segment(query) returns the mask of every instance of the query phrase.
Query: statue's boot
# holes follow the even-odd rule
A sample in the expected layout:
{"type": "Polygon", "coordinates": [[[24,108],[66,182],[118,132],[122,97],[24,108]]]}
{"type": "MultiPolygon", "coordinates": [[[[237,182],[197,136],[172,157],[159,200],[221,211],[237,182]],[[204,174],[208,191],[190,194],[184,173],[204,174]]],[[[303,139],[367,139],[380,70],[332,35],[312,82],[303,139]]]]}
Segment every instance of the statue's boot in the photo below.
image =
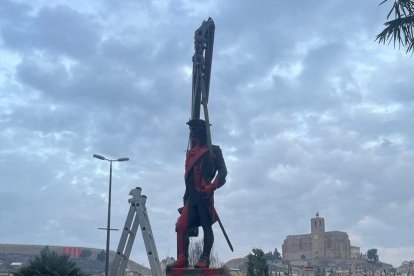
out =
{"type": "MultiPolygon", "coordinates": [[[[177,227],[177,260],[173,263],[167,266],[167,269],[178,268],[187,268],[188,266],[188,257],[189,241],[189,237],[187,236],[185,231],[185,227],[177,227]]],[[[177,225],[180,226],[182,225],[177,225]]]]}
{"type": "Polygon", "coordinates": [[[201,255],[198,261],[194,266],[194,268],[208,268],[210,264],[210,260],[208,256],[205,256],[201,255]]]}
{"type": "Polygon", "coordinates": [[[177,260],[177,261],[174,262],[168,265],[167,266],[167,270],[173,269],[176,268],[187,268],[188,266],[188,261],[186,257],[184,256],[179,256],[177,260]]]}
{"type": "Polygon", "coordinates": [[[210,264],[210,255],[214,240],[214,236],[211,225],[207,226],[203,226],[204,235],[203,243],[204,243],[203,247],[203,251],[198,261],[195,265],[194,267],[197,268],[208,268],[210,264]]]}

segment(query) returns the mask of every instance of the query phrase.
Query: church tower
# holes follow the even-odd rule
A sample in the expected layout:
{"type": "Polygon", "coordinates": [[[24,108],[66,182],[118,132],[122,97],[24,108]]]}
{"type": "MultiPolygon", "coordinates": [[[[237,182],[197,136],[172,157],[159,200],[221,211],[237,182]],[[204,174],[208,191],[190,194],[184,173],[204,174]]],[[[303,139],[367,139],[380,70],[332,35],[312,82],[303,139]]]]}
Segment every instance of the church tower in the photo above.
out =
{"type": "Polygon", "coordinates": [[[311,219],[311,227],[312,249],[312,259],[321,258],[325,258],[325,229],[324,218],[320,217],[318,212],[317,211],[316,216],[316,217],[311,219]]]}

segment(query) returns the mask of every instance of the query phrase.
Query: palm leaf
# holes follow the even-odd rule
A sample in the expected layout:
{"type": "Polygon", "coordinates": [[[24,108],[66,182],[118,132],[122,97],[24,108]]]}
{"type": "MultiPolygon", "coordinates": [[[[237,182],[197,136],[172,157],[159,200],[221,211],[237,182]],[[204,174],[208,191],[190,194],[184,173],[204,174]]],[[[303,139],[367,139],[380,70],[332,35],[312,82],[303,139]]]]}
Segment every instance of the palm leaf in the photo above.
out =
{"type": "MultiPolygon", "coordinates": [[[[399,48],[400,46],[406,47],[406,53],[410,52],[414,50],[414,37],[413,33],[414,25],[414,0],[395,0],[393,5],[386,18],[389,19],[393,13],[394,19],[388,21],[384,23],[385,27],[383,31],[382,31],[377,35],[375,40],[380,43],[385,44],[388,40],[388,45],[392,40],[395,48],[398,43],[399,48]]],[[[382,5],[389,0],[385,0],[379,4],[382,5]]]]}

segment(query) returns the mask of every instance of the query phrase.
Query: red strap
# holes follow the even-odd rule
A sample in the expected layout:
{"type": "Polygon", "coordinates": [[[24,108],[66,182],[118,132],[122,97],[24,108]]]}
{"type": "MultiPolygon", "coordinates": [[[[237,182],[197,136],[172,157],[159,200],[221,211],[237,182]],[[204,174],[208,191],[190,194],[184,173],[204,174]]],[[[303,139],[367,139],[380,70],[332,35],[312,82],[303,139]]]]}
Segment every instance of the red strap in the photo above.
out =
{"type": "Polygon", "coordinates": [[[207,147],[203,147],[196,151],[194,151],[190,150],[187,154],[185,170],[185,178],[186,178],[188,173],[192,168],[197,161],[206,153],[208,152],[208,148],[207,147]],[[193,154],[195,155],[192,155],[193,154]]]}

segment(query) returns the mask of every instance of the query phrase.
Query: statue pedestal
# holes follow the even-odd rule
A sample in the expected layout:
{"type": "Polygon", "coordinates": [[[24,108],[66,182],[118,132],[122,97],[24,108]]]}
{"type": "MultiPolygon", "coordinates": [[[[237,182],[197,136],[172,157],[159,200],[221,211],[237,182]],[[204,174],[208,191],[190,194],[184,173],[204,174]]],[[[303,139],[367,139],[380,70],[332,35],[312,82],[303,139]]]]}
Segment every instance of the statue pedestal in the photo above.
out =
{"type": "Polygon", "coordinates": [[[175,268],[171,269],[167,269],[166,271],[166,275],[169,276],[223,276],[227,275],[225,270],[221,268],[208,268],[204,269],[194,268],[175,268]]]}

